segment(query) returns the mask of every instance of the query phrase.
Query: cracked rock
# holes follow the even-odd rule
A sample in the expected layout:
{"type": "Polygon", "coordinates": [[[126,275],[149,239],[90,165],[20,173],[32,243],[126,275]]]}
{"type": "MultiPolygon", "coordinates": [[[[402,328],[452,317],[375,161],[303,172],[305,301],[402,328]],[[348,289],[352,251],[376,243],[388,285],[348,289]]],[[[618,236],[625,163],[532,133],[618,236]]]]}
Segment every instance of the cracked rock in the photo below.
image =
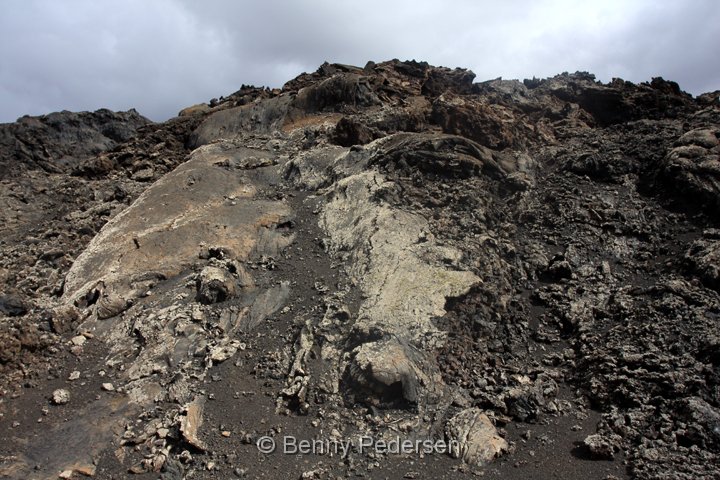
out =
{"type": "Polygon", "coordinates": [[[382,399],[391,400],[403,399],[408,402],[415,403],[419,401],[424,389],[434,387],[430,378],[423,370],[423,363],[427,364],[428,360],[423,358],[422,354],[409,345],[400,343],[396,338],[391,340],[366,343],[356,349],[354,361],[350,367],[350,374],[353,379],[360,387],[380,394],[382,399]]]}
{"type": "Polygon", "coordinates": [[[222,302],[233,298],[237,292],[237,284],[235,278],[226,270],[216,267],[208,266],[203,269],[199,275],[197,281],[197,298],[201,303],[209,304],[222,302]]]}
{"type": "Polygon", "coordinates": [[[185,415],[181,417],[180,424],[180,430],[184,438],[190,445],[203,451],[207,449],[206,445],[200,439],[198,435],[199,430],[203,422],[203,413],[205,404],[205,400],[201,397],[198,397],[185,407],[185,415]]]}
{"type": "Polygon", "coordinates": [[[450,454],[455,458],[460,458],[467,463],[473,465],[484,465],[508,450],[508,443],[501,437],[488,417],[479,408],[470,408],[460,412],[448,421],[445,430],[446,435],[450,443],[450,454]]]}

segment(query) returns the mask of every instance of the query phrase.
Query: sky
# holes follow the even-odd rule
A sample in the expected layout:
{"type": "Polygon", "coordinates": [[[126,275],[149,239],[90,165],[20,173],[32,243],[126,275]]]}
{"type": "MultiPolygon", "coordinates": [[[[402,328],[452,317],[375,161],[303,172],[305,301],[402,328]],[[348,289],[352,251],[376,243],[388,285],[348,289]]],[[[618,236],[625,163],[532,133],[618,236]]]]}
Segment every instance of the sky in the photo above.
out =
{"type": "Polygon", "coordinates": [[[155,122],[175,116],[182,108],[235,92],[243,84],[279,87],[299,74],[316,70],[324,61],[364,66],[367,61],[402,60],[423,60],[437,66],[470,68],[477,75],[476,80],[548,77],[566,71],[589,71],[605,83],[616,77],[639,83],[658,76],[677,81],[682,89],[694,95],[720,89],[720,3],[716,0],[607,0],[599,1],[539,0],[351,1],[331,0],[0,0],[0,122],[11,122],[25,114],[38,115],[61,110],[82,111],[103,108],[122,110],[134,108],[155,122]]]}

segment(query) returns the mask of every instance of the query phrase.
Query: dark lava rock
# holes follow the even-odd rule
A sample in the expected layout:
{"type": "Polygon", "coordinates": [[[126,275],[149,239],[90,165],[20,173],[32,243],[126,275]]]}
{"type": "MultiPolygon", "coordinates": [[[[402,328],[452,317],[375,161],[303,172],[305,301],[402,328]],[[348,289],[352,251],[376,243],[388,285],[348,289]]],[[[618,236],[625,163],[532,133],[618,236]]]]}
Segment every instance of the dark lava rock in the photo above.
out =
{"type": "Polygon", "coordinates": [[[339,145],[347,147],[355,145],[363,145],[370,142],[379,136],[369,127],[355,119],[348,117],[343,117],[338,123],[335,128],[334,141],[339,145]]]}
{"type": "Polygon", "coordinates": [[[609,460],[614,457],[615,447],[610,439],[598,434],[597,434],[587,436],[583,443],[588,450],[592,458],[597,459],[604,459],[609,460]]]}
{"type": "Polygon", "coordinates": [[[0,312],[6,315],[11,316],[17,316],[24,315],[27,311],[27,307],[21,298],[17,296],[11,295],[0,295],[0,312]]]}
{"type": "Polygon", "coordinates": [[[712,239],[704,239],[693,242],[685,256],[690,266],[694,273],[698,274],[705,284],[714,289],[720,290],[720,240],[712,239]]]}
{"type": "Polygon", "coordinates": [[[139,128],[151,122],[133,109],[126,112],[114,112],[104,109],[93,112],[76,113],[65,111],[36,117],[24,116],[14,123],[0,125],[0,170],[3,176],[16,175],[27,169],[42,169],[49,172],[66,172],[75,167],[83,160],[97,155],[131,139],[139,128]]]}
{"type": "Polygon", "coordinates": [[[660,162],[657,172],[660,185],[670,196],[681,204],[699,207],[714,216],[720,209],[720,130],[716,127],[695,129],[685,133],[676,140],[674,146],[660,162]]]}
{"type": "Polygon", "coordinates": [[[338,73],[327,79],[300,90],[291,105],[291,118],[295,109],[305,113],[321,112],[325,110],[338,110],[344,107],[366,107],[381,104],[367,77],[351,73],[338,73]]]}
{"type": "Polygon", "coordinates": [[[461,136],[411,135],[400,135],[395,137],[384,155],[376,161],[380,165],[407,172],[417,170],[428,173],[435,173],[443,176],[464,178],[479,175],[500,176],[507,171],[507,163],[511,161],[508,157],[498,152],[493,151],[461,136]]]}

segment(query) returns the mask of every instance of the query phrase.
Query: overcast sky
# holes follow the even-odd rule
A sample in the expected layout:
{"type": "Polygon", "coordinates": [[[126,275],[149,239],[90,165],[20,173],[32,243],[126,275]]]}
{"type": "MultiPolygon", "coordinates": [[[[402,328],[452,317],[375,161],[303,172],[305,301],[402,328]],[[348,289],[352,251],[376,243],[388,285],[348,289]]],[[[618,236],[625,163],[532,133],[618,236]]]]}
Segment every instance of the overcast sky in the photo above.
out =
{"type": "Polygon", "coordinates": [[[364,1],[314,0],[303,1],[179,0],[0,0],[0,122],[10,122],[24,114],[36,115],[59,110],[93,110],[104,107],[122,111],[133,107],[155,121],[165,120],[187,106],[237,91],[242,83],[277,87],[304,71],[314,71],[323,61],[364,65],[369,59],[377,62],[394,58],[425,60],[432,64],[473,69],[479,81],[500,77],[511,78],[547,77],[565,71],[589,70],[604,82],[616,76],[639,83],[657,75],[678,82],[683,89],[693,94],[720,89],[720,2],[716,0],[634,0],[571,1],[567,0],[443,1],[364,1]]]}

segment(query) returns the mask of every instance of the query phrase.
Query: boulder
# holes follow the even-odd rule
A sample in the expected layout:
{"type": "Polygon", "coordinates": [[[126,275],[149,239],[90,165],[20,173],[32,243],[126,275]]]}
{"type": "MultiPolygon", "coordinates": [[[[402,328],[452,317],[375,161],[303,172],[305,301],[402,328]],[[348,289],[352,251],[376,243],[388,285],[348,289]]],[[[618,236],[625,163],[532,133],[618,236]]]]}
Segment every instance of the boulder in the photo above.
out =
{"type": "Polygon", "coordinates": [[[197,297],[198,301],[208,304],[216,303],[225,301],[235,297],[237,290],[237,286],[236,279],[227,270],[216,267],[209,266],[204,268],[198,276],[197,281],[197,297]]]}
{"type": "Polygon", "coordinates": [[[365,343],[354,350],[354,359],[350,367],[350,374],[357,385],[361,388],[379,395],[381,399],[388,401],[403,400],[410,403],[418,403],[425,389],[433,388],[432,381],[437,381],[424,372],[431,363],[423,354],[409,345],[402,343],[396,339],[365,343]]]}
{"type": "Polygon", "coordinates": [[[586,437],[583,442],[584,445],[588,450],[592,458],[599,459],[612,460],[615,452],[615,444],[608,438],[599,434],[594,434],[586,437]]]}
{"type": "Polygon", "coordinates": [[[488,463],[508,450],[508,444],[499,434],[487,415],[477,408],[470,408],[462,411],[450,419],[445,427],[445,433],[450,445],[450,454],[455,458],[460,458],[468,464],[480,466],[488,463]]]}

